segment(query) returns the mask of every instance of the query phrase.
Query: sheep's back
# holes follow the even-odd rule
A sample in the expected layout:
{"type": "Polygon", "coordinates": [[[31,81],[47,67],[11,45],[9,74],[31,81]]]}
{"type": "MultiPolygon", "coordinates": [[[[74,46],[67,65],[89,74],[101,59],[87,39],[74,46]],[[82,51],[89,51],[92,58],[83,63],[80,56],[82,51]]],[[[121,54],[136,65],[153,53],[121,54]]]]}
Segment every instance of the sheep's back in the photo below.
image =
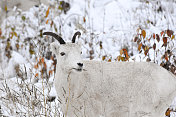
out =
{"type": "Polygon", "coordinates": [[[86,70],[85,75],[89,80],[88,79],[87,87],[87,92],[89,92],[90,97],[101,102],[106,102],[107,108],[112,108],[110,107],[117,108],[122,107],[123,112],[129,110],[134,107],[136,111],[145,110],[150,113],[151,107],[156,107],[160,105],[164,107],[159,110],[163,111],[163,108],[166,108],[166,105],[169,106],[176,95],[175,91],[176,83],[175,77],[169,72],[163,68],[154,63],[140,62],[133,63],[131,62],[110,62],[90,61],[84,61],[84,65],[86,70]]]}

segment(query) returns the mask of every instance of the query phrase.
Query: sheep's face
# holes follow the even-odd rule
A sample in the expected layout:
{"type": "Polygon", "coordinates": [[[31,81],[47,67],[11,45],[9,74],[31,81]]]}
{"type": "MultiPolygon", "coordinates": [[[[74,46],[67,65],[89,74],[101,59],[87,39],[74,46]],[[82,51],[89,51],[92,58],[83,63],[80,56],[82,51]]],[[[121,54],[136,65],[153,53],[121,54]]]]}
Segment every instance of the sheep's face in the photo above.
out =
{"type": "Polygon", "coordinates": [[[59,44],[55,42],[51,44],[51,48],[52,52],[56,55],[57,61],[57,70],[58,68],[61,69],[63,71],[68,73],[69,72],[81,72],[83,69],[83,65],[81,57],[81,44],[73,43],[59,44]]]}

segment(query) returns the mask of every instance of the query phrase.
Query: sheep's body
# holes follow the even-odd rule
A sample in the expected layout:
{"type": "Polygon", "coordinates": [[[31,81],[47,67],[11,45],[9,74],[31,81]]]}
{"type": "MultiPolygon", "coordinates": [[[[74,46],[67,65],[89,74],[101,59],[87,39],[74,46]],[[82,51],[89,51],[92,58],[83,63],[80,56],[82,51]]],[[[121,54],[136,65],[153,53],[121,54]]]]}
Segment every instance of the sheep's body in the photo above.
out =
{"type": "Polygon", "coordinates": [[[54,42],[51,46],[52,52],[56,55],[57,61],[56,69],[55,88],[61,104],[61,109],[66,117],[131,117],[164,117],[166,111],[173,99],[176,95],[176,80],[175,76],[165,69],[156,64],[152,63],[140,62],[112,62],[90,61],[83,61],[81,58],[81,44],[74,44],[76,35],[80,35],[79,31],[73,36],[72,43],[65,43],[63,39],[57,35],[51,32],[45,32],[44,35],[50,35],[56,38],[60,43],[60,45],[54,42]]]}
{"type": "Polygon", "coordinates": [[[164,114],[167,109],[176,95],[176,80],[174,76],[166,70],[156,64],[152,63],[147,63],[117,62],[113,62],[87,61],[83,61],[85,71],[80,73],[71,72],[69,78],[68,75],[62,74],[62,71],[57,71],[55,84],[56,90],[62,102],[61,107],[62,111],[70,117],[99,117],[100,115],[106,117],[164,117],[164,114]]]}

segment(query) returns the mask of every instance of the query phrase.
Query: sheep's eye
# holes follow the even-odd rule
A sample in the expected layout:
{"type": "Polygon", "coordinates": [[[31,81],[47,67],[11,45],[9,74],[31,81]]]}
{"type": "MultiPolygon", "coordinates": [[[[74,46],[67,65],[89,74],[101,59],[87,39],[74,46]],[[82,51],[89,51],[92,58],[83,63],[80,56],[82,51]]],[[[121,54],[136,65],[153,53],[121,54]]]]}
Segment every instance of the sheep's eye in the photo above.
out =
{"type": "Polygon", "coordinates": [[[60,55],[63,56],[66,54],[63,52],[61,52],[60,55]]]}

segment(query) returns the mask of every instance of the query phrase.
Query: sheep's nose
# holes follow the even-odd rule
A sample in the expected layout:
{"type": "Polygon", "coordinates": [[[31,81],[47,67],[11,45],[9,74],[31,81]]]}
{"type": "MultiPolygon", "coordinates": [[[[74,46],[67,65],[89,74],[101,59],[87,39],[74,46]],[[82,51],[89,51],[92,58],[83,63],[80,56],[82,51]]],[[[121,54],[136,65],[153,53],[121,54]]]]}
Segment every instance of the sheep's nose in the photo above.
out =
{"type": "Polygon", "coordinates": [[[78,63],[77,62],[78,66],[82,67],[83,65],[83,63],[78,63]]]}

